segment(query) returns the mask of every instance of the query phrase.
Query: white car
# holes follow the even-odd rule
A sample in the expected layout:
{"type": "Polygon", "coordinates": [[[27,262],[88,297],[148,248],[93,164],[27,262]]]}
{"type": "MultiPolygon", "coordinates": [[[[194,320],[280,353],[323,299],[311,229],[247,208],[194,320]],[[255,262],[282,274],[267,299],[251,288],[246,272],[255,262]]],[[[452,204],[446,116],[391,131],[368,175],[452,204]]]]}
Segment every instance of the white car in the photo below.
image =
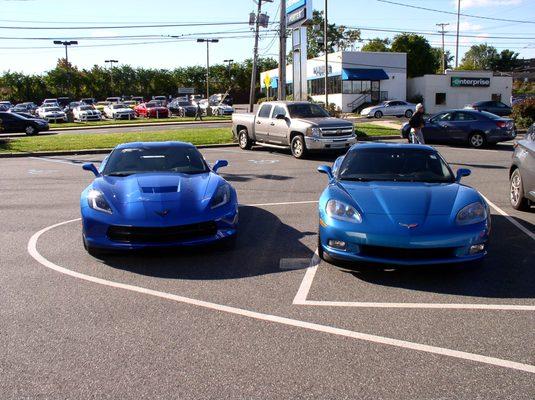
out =
{"type": "Polygon", "coordinates": [[[225,104],[223,104],[219,105],[210,107],[212,108],[212,114],[215,115],[231,115],[235,112],[234,111],[233,107],[230,106],[225,104]]]}
{"type": "Polygon", "coordinates": [[[393,100],[391,101],[386,101],[375,106],[368,107],[362,110],[360,114],[362,116],[370,118],[373,117],[377,118],[381,118],[384,116],[391,116],[404,117],[410,118],[414,114],[416,106],[415,104],[403,101],[393,100]]]}
{"type": "Polygon", "coordinates": [[[73,113],[74,120],[83,121],[100,121],[102,117],[101,111],[96,110],[93,106],[89,105],[81,105],[74,108],[73,113]]]}
{"type": "Polygon", "coordinates": [[[55,106],[59,107],[59,104],[57,99],[55,98],[47,98],[49,99],[44,99],[43,103],[42,103],[41,107],[51,107],[55,106]]]}
{"type": "Polygon", "coordinates": [[[54,106],[43,106],[38,109],[37,113],[39,117],[48,121],[58,122],[59,121],[66,122],[67,118],[66,113],[62,111],[60,107],[54,106]]]}
{"type": "Polygon", "coordinates": [[[135,114],[134,110],[127,106],[121,103],[112,103],[104,107],[103,111],[106,117],[110,119],[135,119],[135,114]]]}

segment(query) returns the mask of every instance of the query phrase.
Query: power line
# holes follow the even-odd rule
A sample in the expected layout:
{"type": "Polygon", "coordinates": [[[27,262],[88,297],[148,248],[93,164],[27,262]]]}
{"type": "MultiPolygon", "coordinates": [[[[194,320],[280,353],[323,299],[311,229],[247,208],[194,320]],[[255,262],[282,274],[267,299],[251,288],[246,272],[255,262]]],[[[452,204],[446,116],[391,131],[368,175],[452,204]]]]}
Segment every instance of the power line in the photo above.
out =
{"type": "MultiPolygon", "coordinates": [[[[429,35],[440,36],[441,33],[425,31],[402,30],[390,29],[369,28],[363,27],[348,27],[351,29],[357,29],[365,31],[373,31],[395,33],[410,33],[424,35],[429,35]]],[[[490,39],[495,39],[518,40],[535,40],[535,37],[524,37],[500,36],[488,36],[483,34],[481,35],[458,35],[465,38],[490,39]]],[[[456,37],[456,34],[444,34],[447,36],[456,37]]]]}
{"type": "Polygon", "coordinates": [[[0,26],[0,29],[23,30],[80,30],[103,29],[124,29],[147,28],[181,27],[210,26],[237,25],[248,25],[248,22],[199,22],[197,23],[188,23],[166,24],[138,25],[117,25],[95,26],[80,26],[58,27],[38,27],[0,26]]]}
{"type": "MultiPolygon", "coordinates": [[[[376,0],[379,2],[400,6],[416,9],[434,12],[452,15],[458,16],[458,12],[453,12],[442,10],[435,9],[419,6],[407,4],[400,3],[388,0],[376,0]]],[[[535,24],[535,21],[519,20],[506,19],[500,18],[481,16],[469,14],[459,13],[461,16],[480,19],[498,21],[520,23],[531,24],[535,24]]]]}

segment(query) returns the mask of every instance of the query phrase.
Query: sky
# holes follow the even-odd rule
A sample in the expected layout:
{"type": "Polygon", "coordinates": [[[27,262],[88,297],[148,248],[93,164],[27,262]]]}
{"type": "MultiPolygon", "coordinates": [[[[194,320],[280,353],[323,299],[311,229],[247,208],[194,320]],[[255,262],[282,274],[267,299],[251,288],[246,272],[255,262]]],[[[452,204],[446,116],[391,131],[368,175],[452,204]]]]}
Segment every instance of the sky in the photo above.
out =
{"type": "MultiPolygon", "coordinates": [[[[226,59],[241,61],[252,56],[253,36],[247,24],[249,13],[257,9],[254,0],[156,0],[0,0],[0,73],[7,70],[28,73],[42,73],[55,67],[58,57],[64,57],[64,47],[52,44],[53,40],[78,40],[79,46],[69,46],[69,61],[81,68],[89,68],[96,64],[104,66],[107,59],[116,59],[121,64],[127,64],[135,67],[172,69],[180,66],[206,65],[206,44],[196,42],[197,38],[219,38],[220,42],[210,44],[210,63],[221,63],[226,59]],[[139,27],[139,25],[185,25],[190,26],[139,27]],[[136,26],[128,29],[118,28],[128,25],[136,26]],[[211,24],[192,27],[191,24],[211,24]]],[[[492,18],[530,22],[526,23],[467,17],[461,17],[460,33],[471,37],[462,37],[460,41],[460,57],[472,44],[488,43],[500,50],[507,48],[520,53],[520,58],[535,58],[535,0],[461,0],[461,13],[492,18]]],[[[380,0],[328,0],[329,21],[341,25],[361,28],[362,39],[393,37],[397,33],[376,31],[370,29],[426,32],[438,32],[437,23],[450,23],[446,28],[448,36],[456,33],[456,15],[416,9],[393,4],[380,0]]],[[[456,13],[457,0],[392,0],[393,2],[456,13]]],[[[275,36],[276,25],[261,30],[260,55],[277,57],[278,41],[275,36]]],[[[277,23],[280,0],[263,3],[263,8],[270,17],[270,22],[277,23]]],[[[446,36],[446,49],[455,55],[455,37],[446,36]]],[[[428,40],[436,47],[440,46],[440,36],[427,35],[428,40]]],[[[314,0],[314,9],[323,10],[325,0],[314,0]]],[[[365,41],[356,45],[357,51],[365,41]]]]}

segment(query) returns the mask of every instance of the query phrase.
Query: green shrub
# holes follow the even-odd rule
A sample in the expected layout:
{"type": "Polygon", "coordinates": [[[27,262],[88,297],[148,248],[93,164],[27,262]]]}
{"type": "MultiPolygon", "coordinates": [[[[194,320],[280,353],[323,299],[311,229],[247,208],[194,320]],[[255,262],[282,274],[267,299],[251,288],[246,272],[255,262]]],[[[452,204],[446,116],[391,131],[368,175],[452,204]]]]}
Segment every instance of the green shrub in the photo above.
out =
{"type": "Polygon", "coordinates": [[[517,127],[522,128],[527,128],[533,124],[535,120],[535,99],[527,99],[523,101],[516,104],[512,107],[512,116],[514,120],[517,127]]]}

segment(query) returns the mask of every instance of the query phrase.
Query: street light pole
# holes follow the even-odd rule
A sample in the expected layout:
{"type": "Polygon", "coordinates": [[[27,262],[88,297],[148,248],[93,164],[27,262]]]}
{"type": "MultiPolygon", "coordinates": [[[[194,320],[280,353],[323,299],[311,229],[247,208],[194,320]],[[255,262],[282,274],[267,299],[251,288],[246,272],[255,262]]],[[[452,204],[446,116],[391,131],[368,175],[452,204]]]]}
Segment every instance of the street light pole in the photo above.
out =
{"type": "Polygon", "coordinates": [[[327,110],[329,109],[328,94],[328,0],[325,0],[324,3],[324,38],[325,60],[325,75],[324,79],[325,97],[325,106],[327,110]]]}
{"type": "Polygon", "coordinates": [[[446,32],[444,28],[446,26],[450,24],[448,23],[439,23],[435,25],[438,26],[442,27],[441,31],[438,32],[441,33],[442,39],[442,58],[441,67],[442,73],[445,73],[445,53],[444,36],[446,32]]]}
{"type": "Polygon", "coordinates": [[[68,64],[68,46],[73,45],[77,45],[78,43],[78,41],[64,41],[56,40],[52,42],[57,45],[63,45],[65,48],[65,56],[66,64],[68,64]]]}
{"type": "Polygon", "coordinates": [[[455,65],[456,69],[458,67],[459,49],[459,39],[460,19],[460,14],[461,0],[458,0],[457,20],[457,24],[456,43],[456,50],[455,61],[455,65]]]}
{"type": "Polygon", "coordinates": [[[229,79],[229,83],[231,83],[231,65],[233,61],[234,63],[234,60],[232,59],[226,59],[224,60],[223,61],[223,62],[228,63],[228,71],[229,79]]]}
{"type": "Polygon", "coordinates": [[[207,56],[206,61],[207,59],[206,74],[206,99],[210,98],[209,97],[209,43],[218,43],[220,39],[197,39],[197,43],[202,43],[206,42],[207,56]]]}
{"type": "Polygon", "coordinates": [[[109,63],[110,65],[110,80],[111,86],[113,89],[113,65],[114,63],[118,63],[118,60],[108,59],[110,60],[105,60],[105,63],[109,63]]]}
{"type": "Polygon", "coordinates": [[[278,101],[286,99],[286,44],[287,39],[286,34],[287,30],[286,15],[286,0],[280,0],[280,11],[279,44],[279,74],[277,96],[278,101]]]}

